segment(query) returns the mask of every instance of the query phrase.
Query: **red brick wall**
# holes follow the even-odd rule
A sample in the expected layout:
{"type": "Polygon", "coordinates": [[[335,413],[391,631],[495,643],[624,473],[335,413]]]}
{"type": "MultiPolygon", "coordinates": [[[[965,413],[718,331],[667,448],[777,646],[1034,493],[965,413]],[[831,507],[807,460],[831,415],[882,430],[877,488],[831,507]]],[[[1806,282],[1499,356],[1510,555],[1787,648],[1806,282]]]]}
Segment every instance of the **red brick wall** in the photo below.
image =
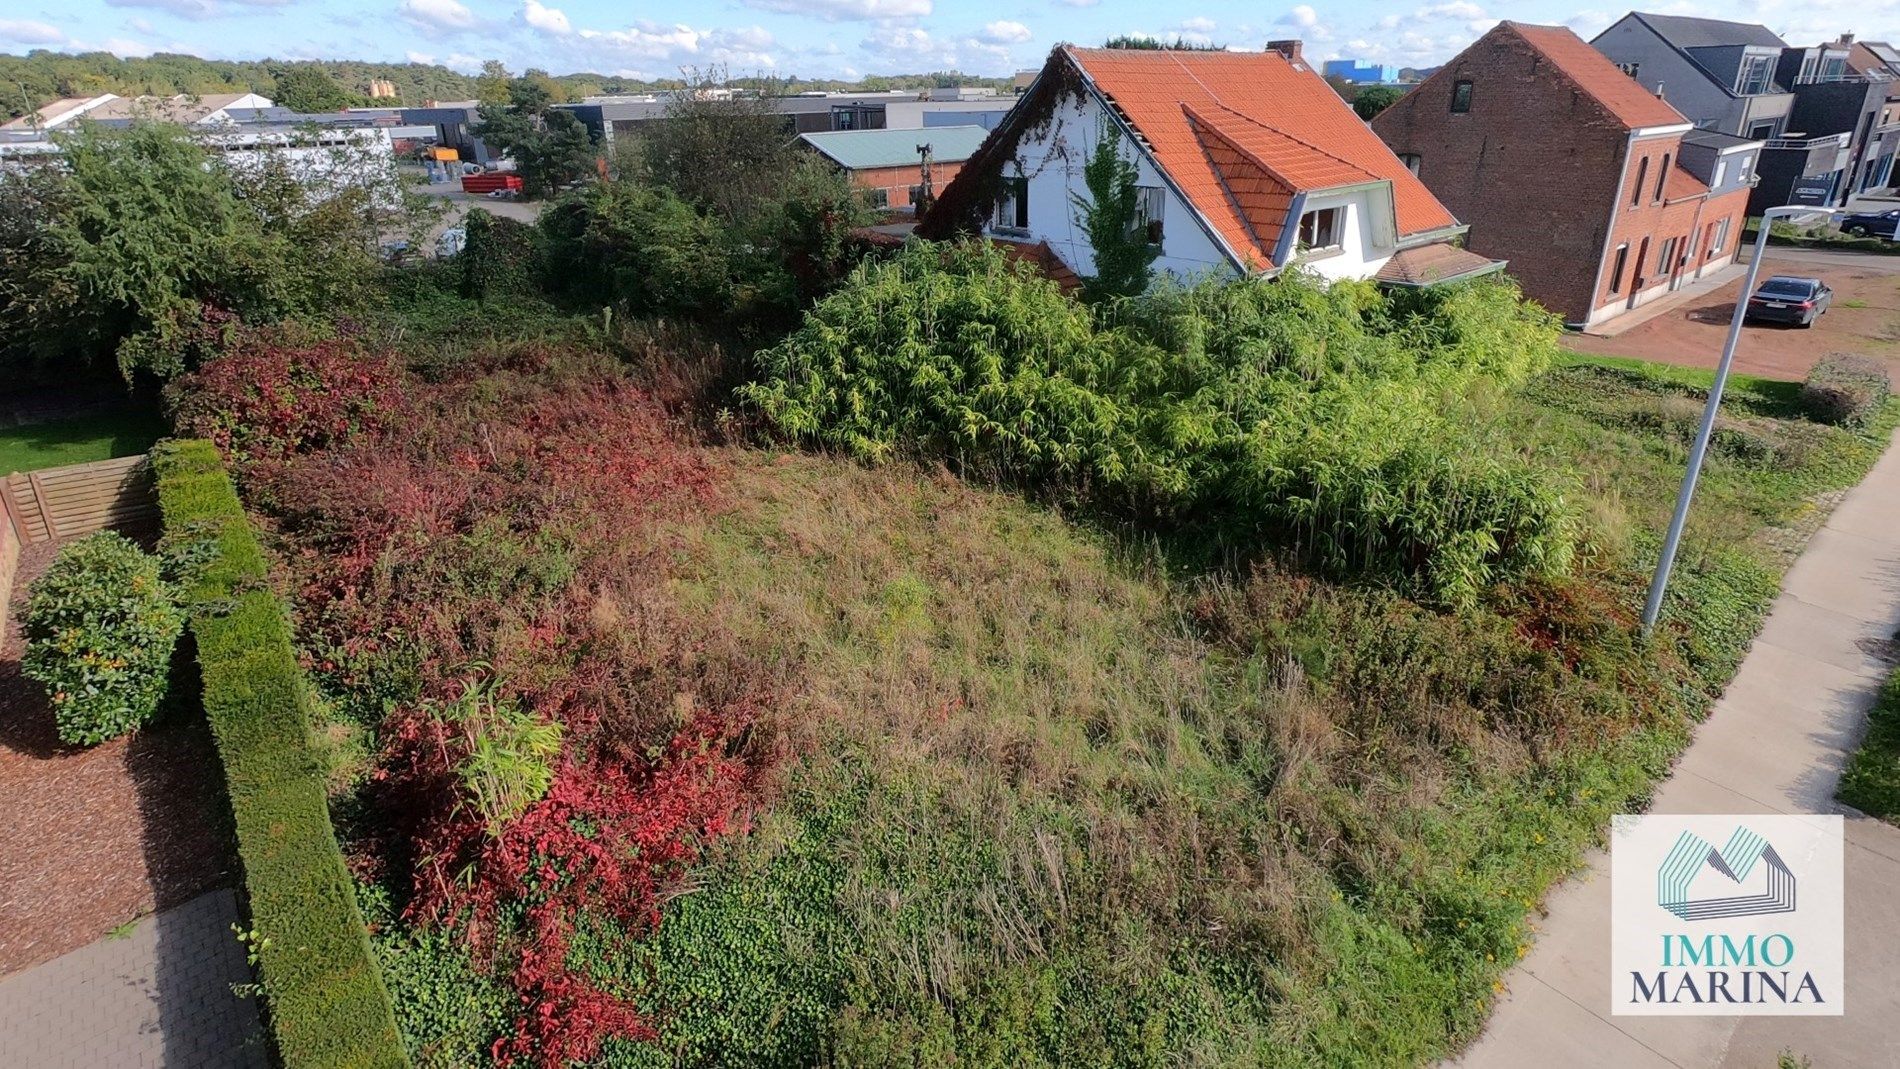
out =
{"type": "Polygon", "coordinates": [[[1705,204],[1701,198],[1673,203],[1656,198],[1656,185],[1665,165],[1674,170],[1681,140],[1680,135],[1642,140],[1633,145],[1625,170],[1625,182],[1619,193],[1619,211],[1610,237],[1606,269],[1602,274],[1591,308],[1605,308],[1628,303],[1631,294],[1666,285],[1672,271],[1693,275],[1698,263],[1692,251],[1701,232],[1699,220],[1705,204]],[[1627,243],[1629,251],[1620,274],[1615,274],[1617,247],[1627,243]],[[1678,241],[1670,264],[1662,263],[1665,247],[1671,238],[1678,241]],[[1640,191],[1635,187],[1639,177],[1643,183],[1640,191]]]}
{"type": "Polygon", "coordinates": [[[1509,260],[1508,271],[1518,279],[1528,295],[1574,323],[1588,315],[1605,238],[1621,184],[1628,129],[1592,99],[1555,73],[1537,52],[1515,34],[1495,32],[1485,36],[1375,119],[1372,126],[1396,153],[1419,155],[1418,173],[1426,185],[1469,230],[1466,247],[1485,256],[1509,260]],[[1470,111],[1458,114],[1449,110],[1454,84],[1464,78],[1473,82],[1470,111]]]}
{"type": "MultiPolygon", "coordinates": [[[[887,206],[895,208],[909,206],[911,188],[921,183],[921,164],[898,167],[862,169],[850,172],[854,186],[868,190],[884,190],[887,197],[887,206]]],[[[962,165],[958,163],[934,163],[932,169],[933,187],[939,195],[948,183],[957,175],[962,165]]]]}

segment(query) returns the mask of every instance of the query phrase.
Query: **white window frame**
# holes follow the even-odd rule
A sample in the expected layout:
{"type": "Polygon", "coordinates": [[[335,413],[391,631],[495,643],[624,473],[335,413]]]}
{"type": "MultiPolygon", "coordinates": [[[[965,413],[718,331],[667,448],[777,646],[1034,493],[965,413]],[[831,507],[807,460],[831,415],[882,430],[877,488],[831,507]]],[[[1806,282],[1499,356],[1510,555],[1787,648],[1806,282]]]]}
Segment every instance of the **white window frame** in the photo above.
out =
{"type": "Polygon", "coordinates": [[[1018,175],[1003,178],[1005,191],[996,204],[991,217],[991,229],[996,232],[1014,235],[1026,235],[1029,231],[1029,217],[1027,207],[1028,182],[1026,177],[1018,175]]]}
{"type": "Polygon", "coordinates": [[[1719,190],[1724,184],[1726,179],[1728,167],[1728,161],[1725,159],[1718,159],[1711,186],[1719,190]]]}
{"type": "Polygon", "coordinates": [[[1303,253],[1323,253],[1342,250],[1345,236],[1346,222],[1346,206],[1340,205],[1313,209],[1302,213],[1298,224],[1297,239],[1299,251],[1303,253]],[[1321,238],[1327,239],[1322,243],[1321,238]]]}
{"type": "Polygon", "coordinates": [[[1732,220],[1728,218],[1719,219],[1716,225],[1716,231],[1709,252],[1710,256],[1720,255],[1726,245],[1732,220]]]}

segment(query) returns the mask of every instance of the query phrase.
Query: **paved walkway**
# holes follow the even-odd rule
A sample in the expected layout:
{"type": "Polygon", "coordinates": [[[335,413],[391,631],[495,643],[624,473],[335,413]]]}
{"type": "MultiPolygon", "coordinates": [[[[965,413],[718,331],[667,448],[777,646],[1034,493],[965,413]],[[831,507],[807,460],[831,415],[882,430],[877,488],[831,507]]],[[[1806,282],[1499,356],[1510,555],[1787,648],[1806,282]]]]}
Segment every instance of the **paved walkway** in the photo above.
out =
{"type": "Polygon", "coordinates": [[[1900,448],[1890,448],[1862,485],[1848,495],[1791,570],[1772,612],[1735,679],[1650,807],[1656,813],[1845,813],[1846,953],[1845,1015],[1841,1017],[1611,1017],[1608,1002],[1610,891],[1607,855],[1592,855],[1588,870],[1551,893],[1549,913],[1533,950],[1508,979],[1508,989],[1485,1033],[1458,1064],[1472,1069],[1622,1066],[1634,1069],[1718,1066],[1772,1067],[1783,1049],[1811,1058],[1817,1068],[1900,1065],[1900,830],[1837,805],[1832,798],[1845,756],[1857,744],[1868,708],[1889,666],[1880,656],[1900,619],[1900,448]]]}
{"type": "Polygon", "coordinates": [[[252,980],[244,951],[230,928],[239,917],[233,892],[220,889],[140,921],[128,936],[105,939],[0,981],[0,1065],[10,1069],[265,1068],[269,1062],[253,999],[236,997],[230,985],[252,980]]]}

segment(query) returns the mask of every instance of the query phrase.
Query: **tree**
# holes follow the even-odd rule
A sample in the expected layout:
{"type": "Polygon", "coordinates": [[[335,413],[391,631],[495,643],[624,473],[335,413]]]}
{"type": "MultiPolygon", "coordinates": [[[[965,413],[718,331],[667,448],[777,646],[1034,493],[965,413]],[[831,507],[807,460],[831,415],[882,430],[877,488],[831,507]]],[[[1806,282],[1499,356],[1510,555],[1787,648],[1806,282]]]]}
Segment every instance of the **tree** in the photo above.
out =
{"type": "Polygon", "coordinates": [[[359,309],[375,297],[371,214],[379,211],[369,188],[353,186],[318,195],[282,166],[264,165],[241,175],[213,160],[181,127],[142,123],[123,129],[85,127],[61,138],[65,169],[0,174],[0,232],[0,357],[78,371],[115,357],[122,373],[172,377],[204,355],[205,327],[235,316],[250,322],[332,317],[359,309]]]}
{"type": "Polygon", "coordinates": [[[504,64],[499,60],[492,59],[482,62],[481,73],[475,81],[475,96],[479,103],[487,105],[504,105],[510,102],[510,85],[512,76],[504,64]]]}
{"type": "Polygon", "coordinates": [[[572,112],[551,107],[558,89],[544,72],[532,71],[507,83],[507,104],[483,103],[479,109],[480,120],[471,133],[514,160],[527,196],[543,196],[585,177],[594,166],[596,155],[590,132],[572,112]]]}
{"type": "Polygon", "coordinates": [[[592,304],[622,302],[634,315],[730,316],[732,299],[727,236],[716,223],[667,189],[624,182],[600,182],[559,198],[537,220],[547,258],[547,278],[551,289],[592,304]]]}
{"type": "Polygon", "coordinates": [[[1395,86],[1373,85],[1360,90],[1352,100],[1353,109],[1362,119],[1368,122],[1400,99],[1405,91],[1395,86]]]}
{"type": "Polygon", "coordinates": [[[1088,238],[1093,253],[1095,274],[1083,281],[1083,296],[1090,300],[1137,296],[1148,288],[1152,264],[1161,249],[1151,241],[1143,218],[1137,166],[1120,153],[1120,132],[1106,119],[1099,124],[1096,143],[1082,172],[1089,197],[1071,194],[1078,221],[1088,238]]]}
{"type": "Polygon", "coordinates": [[[299,65],[278,68],[273,98],[278,105],[303,113],[319,113],[339,110],[357,103],[357,97],[334,80],[331,76],[315,65],[299,65]]]}
{"type": "Polygon", "coordinates": [[[716,212],[729,222],[744,223],[753,218],[760,204],[768,203],[782,182],[794,151],[784,116],[775,113],[766,90],[756,95],[731,92],[725,68],[688,72],[687,85],[670,96],[663,116],[646,129],[642,153],[649,177],[697,206],[716,212]]]}

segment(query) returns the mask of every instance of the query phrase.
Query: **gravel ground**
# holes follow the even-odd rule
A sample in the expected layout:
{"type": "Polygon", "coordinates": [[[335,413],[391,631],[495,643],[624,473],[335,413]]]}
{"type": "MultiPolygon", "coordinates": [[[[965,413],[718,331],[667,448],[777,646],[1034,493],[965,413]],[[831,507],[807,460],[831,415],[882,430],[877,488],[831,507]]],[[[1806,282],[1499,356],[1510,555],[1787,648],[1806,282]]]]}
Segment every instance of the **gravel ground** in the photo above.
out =
{"type": "MultiPolygon", "coordinates": [[[[21,642],[17,622],[10,622],[0,641],[0,977],[88,944],[130,919],[185,902],[208,890],[237,883],[221,771],[202,715],[179,715],[148,730],[88,750],[68,748],[58,742],[45,695],[18,670],[21,642]]],[[[16,617],[30,581],[48,565],[56,547],[44,544],[26,547],[13,599],[16,617]]]]}

